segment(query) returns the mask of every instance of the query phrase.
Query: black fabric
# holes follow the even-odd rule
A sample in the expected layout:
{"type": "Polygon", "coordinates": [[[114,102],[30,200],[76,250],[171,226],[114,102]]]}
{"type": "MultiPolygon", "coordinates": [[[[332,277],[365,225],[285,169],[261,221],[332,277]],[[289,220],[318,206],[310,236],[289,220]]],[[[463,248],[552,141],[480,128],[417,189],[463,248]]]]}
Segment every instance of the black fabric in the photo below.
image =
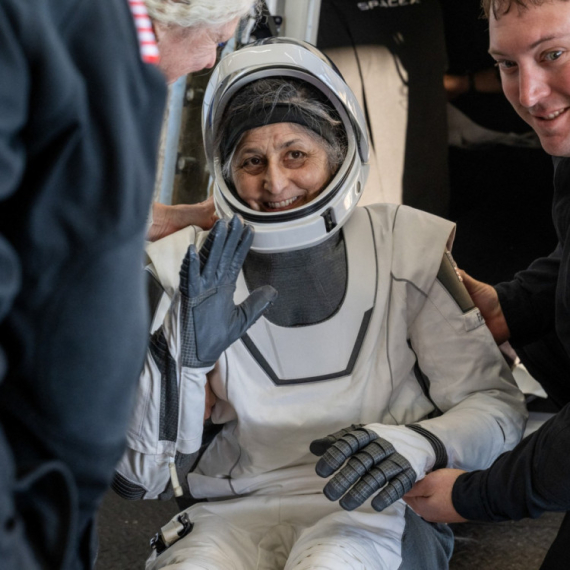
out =
{"type": "Polygon", "coordinates": [[[414,370],[414,374],[420,386],[425,397],[429,400],[433,407],[433,411],[428,414],[427,418],[439,417],[443,413],[436,404],[431,396],[430,391],[431,382],[428,376],[424,373],[419,364],[417,354],[412,346],[411,339],[407,339],[407,344],[414,354],[415,359],[414,370]]]}
{"type": "Polygon", "coordinates": [[[130,481],[116,471],[115,471],[111,487],[115,493],[124,499],[129,500],[142,500],[147,490],[141,486],[130,481]]]}
{"type": "MultiPolygon", "coordinates": [[[[570,284],[569,279],[570,255],[570,158],[555,158],[553,218],[559,241],[557,249],[550,257],[537,260],[527,270],[517,274],[514,280],[496,287],[512,336],[511,343],[531,366],[533,372],[564,408],[536,432],[525,439],[513,450],[500,456],[489,469],[466,474],[459,477],[453,488],[453,504],[462,517],[474,520],[504,520],[538,516],[546,511],[570,511],[570,505],[570,369],[568,358],[570,351],[570,284]]],[[[560,551],[560,544],[567,544],[570,539],[570,525],[565,521],[560,530],[552,556],[553,561],[560,551]]]]}
{"type": "MultiPolygon", "coordinates": [[[[374,45],[385,46],[393,56],[397,66],[406,77],[408,118],[407,125],[403,182],[403,203],[445,217],[448,211],[447,126],[446,103],[442,77],[447,66],[446,60],[442,13],[439,0],[406,0],[375,2],[363,2],[356,0],[322,0],[318,30],[317,45],[320,49],[374,45]]],[[[364,97],[364,110],[375,102],[364,97]]]]}
{"type": "Polygon", "coordinates": [[[161,374],[161,389],[160,406],[159,429],[159,439],[162,440],[175,442],[177,438],[178,428],[179,396],[176,369],[177,364],[168,351],[168,346],[161,326],[152,336],[149,345],[149,350],[155,363],[161,374]]]}
{"type": "Polygon", "coordinates": [[[570,403],[534,433],[527,437],[513,451],[502,454],[489,469],[461,475],[454,486],[452,499],[456,509],[462,516],[471,520],[501,521],[506,520],[517,520],[527,517],[536,518],[546,511],[570,511],[570,487],[568,483],[570,466],[570,403]]]}
{"type": "Polygon", "coordinates": [[[420,425],[418,424],[406,424],[407,428],[423,436],[428,440],[434,451],[436,456],[434,465],[432,469],[435,470],[445,468],[448,463],[448,455],[445,446],[439,438],[434,434],[420,425]]]}
{"type": "Polygon", "coordinates": [[[517,347],[516,351],[518,356],[529,372],[540,383],[555,406],[557,411],[570,401],[570,382],[564,382],[563,379],[568,379],[570,372],[570,359],[555,332],[551,331],[541,339],[529,344],[517,347]]]}
{"type": "Polygon", "coordinates": [[[154,316],[157,310],[164,291],[163,287],[149,269],[145,270],[145,275],[147,283],[147,299],[151,321],[154,316]]]}
{"type": "Polygon", "coordinates": [[[146,223],[153,187],[155,156],[165,95],[164,81],[158,70],[142,62],[133,18],[126,0],[3,0],[0,6],[0,318],[0,375],[0,564],[3,570],[34,568],[34,561],[24,561],[28,549],[35,553],[39,567],[77,569],[93,566],[93,518],[124,447],[124,436],[147,341],[147,316],[141,263],[146,223]],[[18,482],[34,482],[34,500],[27,502],[18,482]],[[37,480],[47,464],[59,474],[37,480]],[[66,562],[61,564],[56,551],[63,545],[67,549],[66,562]]]}
{"type": "Polygon", "coordinates": [[[324,121],[308,121],[306,116],[300,112],[297,108],[287,103],[277,103],[270,106],[260,108],[253,111],[244,111],[235,113],[229,118],[229,122],[225,130],[226,134],[223,139],[221,151],[222,161],[225,161],[241,137],[246,131],[265,126],[283,122],[299,124],[313,131],[318,135],[326,139],[329,143],[334,144],[335,138],[332,128],[324,121]],[[318,129],[314,128],[318,124],[318,129]]]}
{"type": "Polygon", "coordinates": [[[568,234],[570,219],[570,159],[562,158],[554,158],[554,194],[552,211],[554,224],[559,244],[549,257],[539,259],[532,263],[528,269],[517,274],[513,281],[497,285],[496,289],[511,332],[513,346],[522,345],[537,340],[550,331],[555,330],[566,351],[570,353],[570,321],[568,309],[570,305],[570,240],[568,234]]]}
{"type": "Polygon", "coordinates": [[[278,291],[278,297],[263,316],[271,322],[279,326],[290,327],[316,324],[330,318],[340,308],[346,289],[348,272],[345,243],[341,232],[337,232],[333,237],[316,246],[296,251],[270,254],[266,254],[250,251],[244,265],[244,274],[247,286],[250,291],[268,283],[278,291]]]}

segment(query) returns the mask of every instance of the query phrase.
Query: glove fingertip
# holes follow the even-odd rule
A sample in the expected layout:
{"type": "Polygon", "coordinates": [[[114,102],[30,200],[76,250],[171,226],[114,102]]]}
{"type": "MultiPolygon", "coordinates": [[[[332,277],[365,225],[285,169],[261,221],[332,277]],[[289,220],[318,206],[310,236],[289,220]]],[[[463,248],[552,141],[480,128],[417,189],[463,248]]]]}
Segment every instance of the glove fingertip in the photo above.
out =
{"type": "Polygon", "coordinates": [[[320,438],[322,439],[313,440],[310,444],[309,450],[312,454],[321,457],[326,451],[330,447],[331,443],[328,438],[320,438]]]}
{"type": "Polygon", "coordinates": [[[371,505],[374,510],[378,512],[380,512],[392,504],[392,502],[388,500],[380,493],[372,500],[371,505]]]}
{"type": "Polygon", "coordinates": [[[335,487],[329,483],[329,484],[325,485],[324,489],[323,490],[324,495],[332,502],[336,501],[342,496],[343,492],[343,491],[335,487]]]}
{"type": "Polygon", "coordinates": [[[351,511],[357,508],[361,503],[359,502],[352,496],[348,493],[341,499],[339,503],[342,508],[347,511],[351,511]]]}
{"type": "Polygon", "coordinates": [[[320,477],[325,478],[329,477],[334,471],[334,469],[325,461],[321,459],[317,463],[315,467],[316,474],[320,476],[320,477]]]}
{"type": "Polygon", "coordinates": [[[265,285],[262,287],[264,290],[269,304],[270,303],[273,304],[278,297],[278,292],[273,286],[269,285],[265,285]]]}

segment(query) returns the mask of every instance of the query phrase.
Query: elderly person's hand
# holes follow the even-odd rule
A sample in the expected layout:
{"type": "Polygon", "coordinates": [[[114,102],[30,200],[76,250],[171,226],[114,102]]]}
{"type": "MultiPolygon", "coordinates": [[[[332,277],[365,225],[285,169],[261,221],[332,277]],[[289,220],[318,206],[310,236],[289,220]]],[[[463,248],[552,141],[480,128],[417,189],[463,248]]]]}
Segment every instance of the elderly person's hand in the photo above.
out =
{"type": "Polygon", "coordinates": [[[181,204],[170,206],[159,203],[153,203],[152,223],[147,234],[147,240],[151,241],[155,241],[173,233],[181,229],[191,225],[197,226],[205,230],[211,229],[217,218],[212,196],[211,197],[204,201],[196,204],[181,204]]]}
{"type": "Polygon", "coordinates": [[[456,480],[464,471],[456,469],[440,469],[429,474],[423,479],[414,485],[414,487],[403,497],[405,502],[419,515],[426,520],[430,522],[441,522],[445,523],[464,522],[467,520],[458,514],[453,505],[452,498],[452,492],[453,486],[456,480]]]}

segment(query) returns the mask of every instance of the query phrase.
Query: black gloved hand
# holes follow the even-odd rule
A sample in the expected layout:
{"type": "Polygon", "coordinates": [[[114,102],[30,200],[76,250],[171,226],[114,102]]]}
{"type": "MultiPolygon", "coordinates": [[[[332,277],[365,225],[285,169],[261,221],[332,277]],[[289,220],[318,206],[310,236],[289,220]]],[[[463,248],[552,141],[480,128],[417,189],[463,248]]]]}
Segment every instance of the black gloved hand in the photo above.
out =
{"type": "Polygon", "coordinates": [[[194,243],[189,247],[180,271],[180,283],[183,338],[182,365],[197,368],[212,366],[229,346],[242,336],[276,298],[278,292],[269,285],[261,287],[252,292],[244,302],[237,306],[232,302],[238,276],[253,239],[253,230],[247,226],[235,215],[230,222],[226,220],[218,220],[210,232],[198,255],[194,243]]]}
{"type": "Polygon", "coordinates": [[[353,510],[362,504],[375,492],[384,487],[372,500],[372,506],[376,511],[381,511],[399,499],[411,489],[418,476],[407,459],[396,451],[392,444],[379,436],[376,432],[361,425],[353,425],[330,435],[313,441],[310,446],[310,451],[317,456],[322,456],[316,464],[316,473],[325,479],[335,472],[348,460],[346,464],[325,486],[323,491],[326,497],[333,502],[340,498],[340,506],[346,510],[353,510]]]}

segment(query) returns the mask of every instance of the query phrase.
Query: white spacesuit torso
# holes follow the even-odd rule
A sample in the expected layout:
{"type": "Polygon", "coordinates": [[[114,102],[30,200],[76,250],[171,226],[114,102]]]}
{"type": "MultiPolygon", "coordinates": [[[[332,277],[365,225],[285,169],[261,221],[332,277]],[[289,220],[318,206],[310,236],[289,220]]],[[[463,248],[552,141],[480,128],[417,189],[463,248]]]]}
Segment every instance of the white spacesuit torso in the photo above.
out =
{"type": "MultiPolygon", "coordinates": [[[[316,536],[327,532],[347,516],[322,496],[323,481],[315,472],[316,458],[309,451],[310,441],[351,424],[370,424],[390,438],[404,436],[395,446],[410,445],[405,454],[420,477],[434,465],[424,459],[434,454],[427,439],[400,427],[412,423],[419,424],[442,440],[451,466],[467,469],[484,468],[519,440],[525,417],[522,399],[477,309],[463,310],[437,277],[443,253],[451,244],[455,227],[448,221],[403,206],[379,205],[356,209],[343,228],[348,276],[345,295],[339,309],[326,320],[309,326],[281,327],[262,317],[222,355],[209,382],[218,399],[212,414],[212,422],[224,425],[186,478],[194,499],[227,500],[192,507],[188,512],[205,534],[210,525],[247,526],[244,513],[251,511],[251,528],[272,525],[276,514],[290,512],[287,524],[299,529],[315,524],[316,536]]],[[[145,498],[157,497],[169,484],[168,461],[178,453],[192,453],[200,448],[206,369],[190,371],[178,366],[177,438],[161,439],[161,422],[165,412],[164,379],[150,353],[141,380],[135,413],[128,435],[129,450],[117,468],[122,477],[146,488],[145,498]]],[[[180,340],[175,296],[181,260],[190,242],[202,243],[205,234],[189,227],[149,247],[153,270],[165,291],[152,327],[161,323],[170,352],[175,356],[180,340]]],[[[396,548],[390,567],[398,567],[401,561],[400,547],[405,525],[405,506],[399,501],[381,513],[374,513],[368,503],[349,515],[350,524],[378,529],[374,535],[358,534],[362,551],[389,539],[396,548]]],[[[240,273],[234,298],[237,304],[248,295],[244,275],[240,273]]],[[[206,557],[215,568],[224,566],[213,562],[220,551],[209,549],[206,557]]],[[[232,532],[225,540],[235,545],[245,540],[232,532]]],[[[176,544],[165,560],[174,560],[183,546],[176,544]]],[[[200,544],[202,534],[189,535],[200,544]]]]}
{"type": "MultiPolygon", "coordinates": [[[[316,459],[308,450],[311,440],[354,423],[396,425],[419,422],[439,437],[446,446],[451,465],[468,469],[485,467],[519,440],[523,417],[520,395],[511,383],[510,375],[476,309],[464,313],[436,278],[445,246],[450,246],[454,230],[452,223],[405,207],[380,205],[356,209],[343,229],[347,259],[348,274],[346,294],[337,312],[321,323],[298,327],[279,327],[263,317],[224,353],[210,382],[218,399],[211,420],[225,424],[187,479],[194,498],[218,498],[252,494],[301,494],[322,492],[322,480],[313,472],[316,459]]],[[[202,418],[189,418],[189,410],[200,410],[204,385],[181,382],[178,442],[160,442],[157,413],[160,408],[160,382],[147,361],[133,427],[128,434],[130,448],[158,457],[196,451],[199,446],[202,418]]],[[[196,233],[188,228],[152,246],[149,252],[155,270],[167,293],[176,290],[181,257],[172,252],[184,252],[196,233]]],[[[238,304],[248,293],[242,273],[234,297],[238,304]]],[[[165,301],[155,317],[155,323],[163,322],[165,301]]],[[[176,345],[176,327],[172,327],[168,345],[176,345]]]]}

